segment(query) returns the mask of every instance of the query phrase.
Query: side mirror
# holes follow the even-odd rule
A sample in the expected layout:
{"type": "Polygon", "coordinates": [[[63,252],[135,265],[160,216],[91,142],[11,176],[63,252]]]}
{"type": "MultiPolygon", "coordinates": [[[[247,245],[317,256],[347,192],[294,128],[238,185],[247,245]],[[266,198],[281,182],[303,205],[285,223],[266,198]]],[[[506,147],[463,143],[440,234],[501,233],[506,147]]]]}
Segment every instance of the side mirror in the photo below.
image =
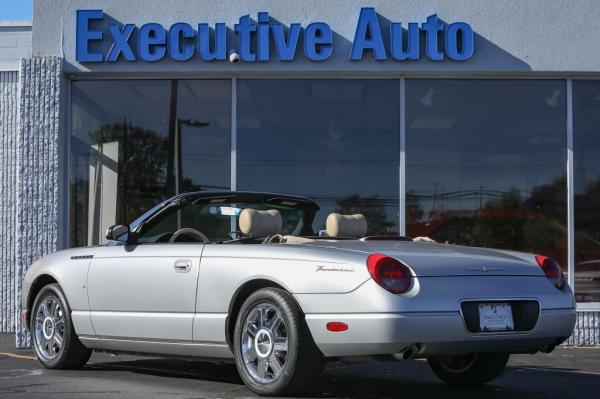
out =
{"type": "Polygon", "coordinates": [[[130,230],[128,225],[113,225],[107,228],[106,237],[108,240],[119,241],[127,242],[129,237],[130,230]]]}

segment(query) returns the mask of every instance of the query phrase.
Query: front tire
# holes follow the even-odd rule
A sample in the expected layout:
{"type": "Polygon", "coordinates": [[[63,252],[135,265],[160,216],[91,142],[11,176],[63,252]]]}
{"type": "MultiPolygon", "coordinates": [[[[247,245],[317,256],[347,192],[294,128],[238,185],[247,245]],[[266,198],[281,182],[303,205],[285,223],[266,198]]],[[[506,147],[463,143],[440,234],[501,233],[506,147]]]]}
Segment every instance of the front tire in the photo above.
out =
{"type": "Polygon", "coordinates": [[[476,353],[464,357],[444,358],[429,358],[428,362],[435,375],[447,383],[454,385],[478,385],[486,383],[498,377],[504,370],[509,358],[509,354],[503,353],[476,353]]]}
{"type": "Polygon", "coordinates": [[[90,357],[92,350],[85,347],[78,338],[74,330],[71,317],[71,312],[64,294],[58,284],[51,284],[42,288],[34,300],[30,321],[30,330],[32,334],[32,341],[35,354],[44,367],[51,369],[73,369],[83,367],[90,357]]]}
{"type": "Polygon", "coordinates": [[[248,388],[259,395],[270,396],[297,393],[302,390],[306,390],[319,375],[323,364],[323,357],[314,342],[305,322],[303,313],[290,294],[283,290],[274,288],[265,288],[252,293],[243,304],[238,315],[235,327],[233,343],[236,365],[242,379],[248,388]]]}

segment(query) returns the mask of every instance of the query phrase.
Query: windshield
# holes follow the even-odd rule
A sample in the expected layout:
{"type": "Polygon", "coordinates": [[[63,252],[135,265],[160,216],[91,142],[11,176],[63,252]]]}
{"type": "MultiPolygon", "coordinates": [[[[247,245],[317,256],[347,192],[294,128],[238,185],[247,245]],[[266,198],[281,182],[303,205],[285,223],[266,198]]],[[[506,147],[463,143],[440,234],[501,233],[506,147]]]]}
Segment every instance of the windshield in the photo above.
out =
{"type": "MultiPolygon", "coordinates": [[[[215,199],[210,201],[203,200],[189,201],[184,201],[178,205],[170,206],[149,220],[147,224],[143,226],[138,239],[138,243],[156,243],[167,242],[176,231],[183,228],[191,228],[198,231],[208,238],[210,242],[226,241],[239,236],[239,216],[242,210],[249,208],[259,210],[277,209],[283,218],[282,235],[299,235],[307,233],[306,229],[311,227],[306,221],[313,216],[307,214],[307,209],[299,206],[294,201],[266,202],[233,203],[222,199],[215,199]]],[[[198,240],[193,237],[183,238],[179,242],[197,242],[198,240]]]]}

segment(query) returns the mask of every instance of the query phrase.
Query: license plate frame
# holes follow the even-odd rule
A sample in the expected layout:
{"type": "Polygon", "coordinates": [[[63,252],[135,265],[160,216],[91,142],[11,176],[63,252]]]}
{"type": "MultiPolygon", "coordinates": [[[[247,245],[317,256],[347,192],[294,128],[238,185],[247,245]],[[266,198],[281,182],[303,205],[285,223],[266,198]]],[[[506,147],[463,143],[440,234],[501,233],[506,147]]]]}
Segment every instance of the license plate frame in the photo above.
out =
{"type": "Polygon", "coordinates": [[[486,332],[491,333],[515,331],[515,328],[511,304],[508,302],[486,302],[478,304],[480,332],[486,332]]]}

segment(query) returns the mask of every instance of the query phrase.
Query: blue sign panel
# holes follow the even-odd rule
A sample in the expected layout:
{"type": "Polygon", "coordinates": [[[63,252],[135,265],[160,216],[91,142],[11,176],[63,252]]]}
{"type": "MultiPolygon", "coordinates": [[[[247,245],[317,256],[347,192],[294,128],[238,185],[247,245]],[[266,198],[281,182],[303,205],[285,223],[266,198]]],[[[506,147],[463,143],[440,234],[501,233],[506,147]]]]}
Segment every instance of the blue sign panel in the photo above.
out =
{"type": "MultiPolygon", "coordinates": [[[[328,60],[334,52],[333,30],[326,22],[313,22],[303,27],[300,23],[292,23],[288,27],[272,20],[267,12],[258,12],[256,21],[248,15],[240,17],[234,28],[236,44],[228,43],[226,23],[217,23],[212,26],[206,23],[199,23],[196,27],[179,21],[167,28],[158,23],[147,23],[140,26],[107,22],[103,10],[78,10],[76,14],[76,60],[81,63],[94,62],[140,61],[157,62],[167,58],[174,61],[183,62],[196,58],[205,61],[222,61],[267,62],[273,59],[283,62],[293,61],[301,50],[308,60],[319,62],[328,60]],[[273,47],[276,54],[270,54],[273,47]]],[[[374,8],[367,7],[360,10],[349,57],[350,61],[359,61],[367,57],[380,61],[392,60],[399,61],[417,61],[423,56],[432,61],[442,61],[448,59],[455,61],[465,61],[471,58],[474,52],[474,33],[470,26],[464,22],[444,23],[434,14],[427,17],[424,23],[409,22],[405,27],[399,22],[392,22],[384,29],[374,8]],[[421,41],[425,44],[422,50],[421,41]]]]}

